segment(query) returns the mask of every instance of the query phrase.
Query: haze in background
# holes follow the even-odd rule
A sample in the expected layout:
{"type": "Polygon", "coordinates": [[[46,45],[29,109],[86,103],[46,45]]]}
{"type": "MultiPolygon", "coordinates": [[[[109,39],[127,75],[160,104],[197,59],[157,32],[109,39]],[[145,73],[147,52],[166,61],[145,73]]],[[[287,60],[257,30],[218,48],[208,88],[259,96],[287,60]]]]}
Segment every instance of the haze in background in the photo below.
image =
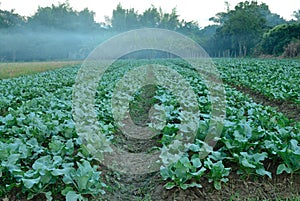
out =
{"type": "MultiPolygon", "coordinates": [[[[266,55],[278,56],[282,55],[294,57],[300,53],[300,10],[294,5],[290,15],[294,14],[295,20],[287,20],[282,18],[281,14],[284,9],[279,13],[272,12],[268,4],[255,1],[247,1],[233,0],[227,3],[219,1],[217,5],[222,7],[219,12],[216,6],[207,3],[203,4],[189,0],[184,4],[174,1],[167,5],[168,0],[161,0],[162,3],[155,3],[156,0],[148,1],[144,0],[124,2],[124,6],[115,1],[109,1],[111,4],[96,5],[92,0],[85,1],[85,5],[73,0],[61,2],[43,0],[35,1],[41,4],[34,3],[30,0],[21,2],[13,0],[16,10],[0,7],[0,62],[13,61],[41,61],[85,59],[94,48],[105,40],[125,31],[142,28],[158,28],[172,30],[187,36],[202,46],[211,57],[244,57],[266,55]],[[110,6],[104,11],[109,12],[103,20],[95,19],[95,14],[100,14],[96,9],[110,6]],[[212,25],[206,26],[200,20],[209,18],[212,25]],[[141,2],[148,2],[149,7],[145,7],[141,2]],[[21,5],[21,10],[16,9],[21,5]],[[24,11],[35,13],[30,14],[24,11]]],[[[151,59],[151,57],[160,58],[170,58],[170,55],[159,52],[142,52],[125,58],[151,59]]],[[[102,17],[107,13],[101,13],[102,17]]]]}
{"type": "MultiPolygon", "coordinates": [[[[126,9],[133,8],[141,13],[152,5],[158,8],[161,7],[164,12],[170,13],[175,6],[180,17],[178,18],[188,21],[197,21],[202,28],[213,23],[208,20],[215,15],[215,14],[226,10],[225,0],[186,0],[87,0],[83,1],[77,0],[69,0],[70,6],[76,10],[83,10],[84,8],[88,8],[96,13],[95,18],[96,22],[104,22],[105,20],[104,16],[112,17],[112,10],[116,8],[117,4],[120,3],[126,9]]],[[[15,12],[24,16],[32,16],[37,10],[39,6],[44,7],[53,4],[57,5],[60,1],[62,3],[65,1],[59,0],[0,0],[0,9],[4,9],[8,10],[15,9],[15,12]]],[[[289,20],[293,19],[292,12],[300,9],[300,4],[299,0],[287,0],[283,1],[279,0],[264,0],[262,1],[256,1],[259,3],[263,2],[267,4],[271,12],[276,13],[283,17],[285,20],[289,20]]],[[[228,2],[232,8],[238,3],[243,0],[228,0],[228,2]]]]}

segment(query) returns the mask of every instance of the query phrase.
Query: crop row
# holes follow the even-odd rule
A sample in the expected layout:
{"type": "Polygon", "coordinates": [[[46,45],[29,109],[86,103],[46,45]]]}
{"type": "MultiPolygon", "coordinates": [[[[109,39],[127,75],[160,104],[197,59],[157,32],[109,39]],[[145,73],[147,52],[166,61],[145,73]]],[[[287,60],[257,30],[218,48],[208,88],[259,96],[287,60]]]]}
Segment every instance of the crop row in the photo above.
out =
{"type": "Polygon", "coordinates": [[[296,60],[282,60],[268,59],[264,60],[254,59],[216,59],[215,62],[222,75],[222,77],[226,82],[231,83],[237,86],[239,85],[244,86],[262,94],[271,99],[275,99],[292,102],[300,104],[300,83],[299,79],[300,75],[300,62],[296,60]]]}
{"type": "MultiPolygon", "coordinates": [[[[63,196],[68,200],[84,200],[93,196],[100,197],[105,191],[105,185],[101,180],[101,173],[98,168],[98,164],[77,134],[72,116],[72,86],[79,68],[75,66],[44,73],[0,81],[0,88],[3,94],[0,98],[0,102],[4,103],[3,112],[0,116],[0,197],[3,197],[16,189],[20,190],[18,196],[26,196],[30,198],[43,195],[49,200],[63,196]]],[[[209,129],[210,113],[211,105],[208,90],[197,73],[191,69],[185,67],[181,61],[175,60],[156,60],[155,63],[168,66],[177,71],[187,80],[196,94],[200,112],[197,136],[194,143],[185,144],[179,159],[171,162],[168,148],[176,145],[178,139],[174,137],[180,127],[182,109],[172,94],[167,89],[160,86],[156,89],[153,103],[156,108],[160,108],[167,120],[160,133],[161,157],[162,161],[169,161],[161,166],[160,171],[162,179],[166,180],[166,188],[178,186],[184,189],[193,186],[201,187],[200,178],[204,177],[214,184],[215,188],[221,189],[221,182],[228,182],[228,176],[232,170],[229,164],[238,167],[238,173],[245,175],[256,175],[272,177],[272,173],[267,169],[267,162],[273,161],[279,174],[285,171],[289,173],[300,171],[300,126],[299,122],[293,122],[271,108],[259,105],[232,88],[225,86],[227,104],[223,132],[215,148],[206,158],[202,159],[199,154],[205,148],[203,140],[209,129]]],[[[106,134],[111,136],[112,141],[118,146],[118,128],[114,121],[110,101],[117,82],[130,70],[138,66],[147,64],[148,61],[129,61],[116,62],[103,76],[98,87],[95,106],[102,131],[106,134]]]]}

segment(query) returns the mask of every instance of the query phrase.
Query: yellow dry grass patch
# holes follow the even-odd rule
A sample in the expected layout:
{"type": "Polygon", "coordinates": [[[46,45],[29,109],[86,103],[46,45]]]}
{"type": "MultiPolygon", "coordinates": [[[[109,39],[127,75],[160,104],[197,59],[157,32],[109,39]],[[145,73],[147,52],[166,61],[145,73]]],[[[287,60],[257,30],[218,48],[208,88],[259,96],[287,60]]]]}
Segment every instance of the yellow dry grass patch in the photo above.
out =
{"type": "Polygon", "coordinates": [[[64,67],[67,66],[76,64],[80,64],[83,62],[81,61],[52,61],[48,62],[26,62],[6,63],[0,63],[0,79],[4,79],[22,76],[23,75],[27,75],[46,71],[64,67]]]}

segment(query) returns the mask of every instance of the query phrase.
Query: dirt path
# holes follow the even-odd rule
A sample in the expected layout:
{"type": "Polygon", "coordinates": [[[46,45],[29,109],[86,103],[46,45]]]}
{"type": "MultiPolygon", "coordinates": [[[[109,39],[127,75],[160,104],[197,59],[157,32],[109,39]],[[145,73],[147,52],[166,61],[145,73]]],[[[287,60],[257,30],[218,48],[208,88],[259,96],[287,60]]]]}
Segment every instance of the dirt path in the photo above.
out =
{"type": "Polygon", "coordinates": [[[229,180],[227,184],[222,183],[222,189],[218,190],[214,189],[213,184],[208,182],[206,178],[201,178],[200,184],[204,187],[200,188],[191,188],[186,190],[182,190],[178,188],[167,190],[162,186],[166,183],[160,179],[159,173],[155,173],[147,175],[120,175],[116,178],[116,173],[111,173],[110,178],[109,185],[112,186],[112,191],[108,192],[100,198],[100,201],[117,201],[121,200],[128,201],[197,201],[215,200],[213,201],[232,200],[285,200],[300,196],[300,175],[290,175],[286,174],[278,175],[273,174],[274,178],[270,179],[266,177],[255,177],[243,178],[234,171],[229,176],[229,180]]]}
{"type": "Polygon", "coordinates": [[[295,196],[299,196],[300,189],[299,176],[291,177],[291,175],[283,175],[277,176],[272,179],[264,178],[253,178],[243,179],[238,175],[236,173],[232,173],[229,177],[228,183],[222,185],[222,189],[218,190],[214,189],[212,183],[208,183],[207,180],[201,181],[203,188],[193,188],[185,190],[185,191],[178,189],[165,190],[161,184],[155,190],[152,195],[152,200],[168,201],[172,201],[176,200],[181,201],[202,201],[211,200],[215,201],[230,200],[275,200],[280,199],[284,200],[290,198],[294,195],[295,196]]]}

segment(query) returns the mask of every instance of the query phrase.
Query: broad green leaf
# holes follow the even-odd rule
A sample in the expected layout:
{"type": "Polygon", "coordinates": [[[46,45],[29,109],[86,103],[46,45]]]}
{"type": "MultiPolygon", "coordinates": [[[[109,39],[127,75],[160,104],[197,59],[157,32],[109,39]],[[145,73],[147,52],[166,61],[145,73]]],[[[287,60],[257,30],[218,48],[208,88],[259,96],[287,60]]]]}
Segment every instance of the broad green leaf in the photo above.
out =
{"type": "Polygon", "coordinates": [[[165,180],[170,177],[170,175],[168,169],[165,167],[160,167],[160,174],[164,180],[165,180]]]}
{"type": "Polygon", "coordinates": [[[182,157],[180,160],[180,161],[184,167],[189,168],[191,168],[192,167],[190,161],[188,157],[182,157]]]}
{"type": "Polygon", "coordinates": [[[207,168],[202,167],[201,169],[196,172],[192,173],[194,172],[190,173],[190,174],[194,176],[199,176],[197,177],[201,176],[205,173],[206,169],[207,168]]]}
{"type": "Polygon", "coordinates": [[[47,192],[45,194],[47,201],[52,201],[53,200],[52,193],[51,191],[47,192]]]}
{"type": "Polygon", "coordinates": [[[58,176],[68,174],[68,169],[53,169],[51,172],[52,175],[54,176],[58,176]]]}
{"type": "Polygon", "coordinates": [[[167,183],[163,186],[167,189],[171,189],[175,187],[176,186],[174,182],[169,182],[167,183]]]}
{"type": "Polygon", "coordinates": [[[258,162],[259,161],[263,161],[266,157],[267,159],[268,154],[265,152],[261,153],[257,153],[253,155],[256,162],[257,161],[258,162]]]}
{"type": "Polygon", "coordinates": [[[271,180],[272,177],[271,172],[267,171],[263,168],[260,168],[256,170],[256,173],[262,176],[267,175],[271,180]]]}
{"type": "Polygon", "coordinates": [[[190,144],[189,147],[190,150],[194,152],[199,152],[200,150],[200,149],[199,145],[194,144],[190,144]]]}
{"type": "Polygon", "coordinates": [[[256,168],[256,166],[252,164],[250,164],[246,158],[242,158],[241,163],[244,167],[255,168],[256,168]]]}
{"type": "Polygon", "coordinates": [[[288,173],[291,173],[292,171],[292,169],[287,167],[285,164],[280,164],[277,168],[276,174],[278,175],[283,173],[284,171],[288,173]]]}
{"type": "Polygon", "coordinates": [[[66,196],[68,193],[68,192],[73,191],[74,191],[72,187],[68,186],[66,188],[61,191],[62,195],[66,196]]]}
{"type": "Polygon", "coordinates": [[[51,156],[49,155],[45,156],[43,156],[36,160],[32,166],[33,169],[36,170],[43,172],[43,173],[49,168],[53,165],[53,163],[51,159],[51,156]]]}
{"type": "Polygon", "coordinates": [[[199,158],[195,158],[191,159],[191,161],[194,167],[198,168],[201,167],[202,163],[201,165],[201,162],[199,158]]]}
{"type": "Polygon", "coordinates": [[[58,170],[56,173],[56,171],[53,173],[57,174],[64,173],[63,182],[66,184],[70,184],[74,183],[73,176],[74,175],[76,174],[76,170],[72,167],[68,168],[66,168],[62,171],[58,170]],[[69,171],[66,171],[67,170],[69,171]]]}
{"type": "Polygon", "coordinates": [[[35,179],[27,179],[23,178],[22,181],[25,187],[29,189],[31,189],[32,188],[34,184],[36,184],[40,182],[40,177],[39,177],[35,179]]]}
{"type": "Polygon", "coordinates": [[[83,201],[84,200],[82,196],[80,195],[82,194],[78,194],[74,191],[69,191],[66,196],[66,201],[83,201]]]}
{"type": "Polygon", "coordinates": [[[77,182],[78,187],[80,191],[87,189],[87,185],[90,178],[90,176],[88,175],[84,176],[76,177],[75,178],[77,182]]]}
{"type": "Polygon", "coordinates": [[[214,181],[214,188],[218,190],[221,190],[221,182],[219,181],[214,181]]]}
{"type": "Polygon", "coordinates": [[[180,178],[184,178],[184,180],[187,176],[187,174],[189,170],[186,166],[185,168],[182,164],[177,163],[175,167],[175,171],[174,172],[176,176],[176,177],[180,178]]]}
{"type": "Polygon", "coordinates": [[[187,186],[193,188],[194,187],[198,188],[202,188],[202,185],[194,182],[190,184],[187,184],[187,186]]]}
{"type": "Polygon", "coordinates": [[[184,190],[186,190],[189,186],[188,185],[184,183],[180,183],[180,188],[184,190]]]}
{"type": "Polygon", "coordinates": [[[290,143],[294,154],[300,155],[300,146],[298,145],[299,143],[297,140],[293,139],[290,141],[290,143]]]}

